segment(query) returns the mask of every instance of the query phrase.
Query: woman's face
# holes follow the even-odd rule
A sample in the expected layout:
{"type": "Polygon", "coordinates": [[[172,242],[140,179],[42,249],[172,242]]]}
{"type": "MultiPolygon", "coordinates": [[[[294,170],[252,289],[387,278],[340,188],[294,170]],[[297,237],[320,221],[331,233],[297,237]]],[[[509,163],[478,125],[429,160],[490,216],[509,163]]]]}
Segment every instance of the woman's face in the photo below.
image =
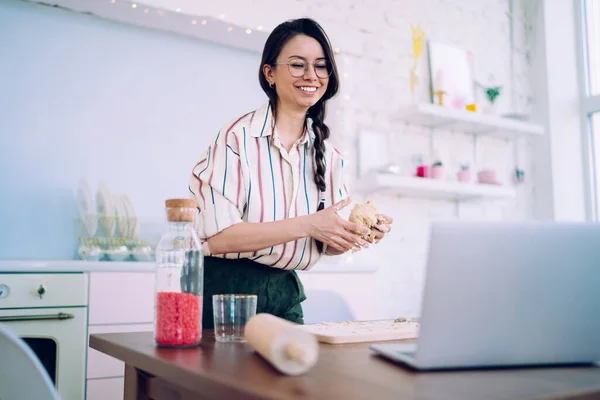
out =
{"type": "Polygon", "coordinates": [[[278,63],[289,63],[289,65],[283,64],[278,64],[274,66],[264,66],[264,72],[268,81],[275,85],[280,104],[293,108],[307,110],[316,103],[325,93],[329,79],[330,65],[326,59],[322,48],[318,41],[311,37],[304,35],[297,35],[286,43],[276,61],[278,63]]]}

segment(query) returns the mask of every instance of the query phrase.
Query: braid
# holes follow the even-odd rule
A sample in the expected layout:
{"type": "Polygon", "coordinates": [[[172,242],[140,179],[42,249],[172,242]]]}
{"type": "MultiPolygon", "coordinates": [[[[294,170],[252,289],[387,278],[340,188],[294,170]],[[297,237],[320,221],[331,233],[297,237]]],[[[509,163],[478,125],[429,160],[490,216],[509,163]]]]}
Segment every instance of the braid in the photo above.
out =
{"type": "Polygon", "coordinates": [[[325,102],[319,102],[309,109],[308,115],[312,120],[312,128],[315,135],[314,143],[315,153],[316,172],[314,180],[320,192],[326,190],[325,176],[326,168],[324,161],[325,149],[325,140],[329,138],[330,134],[329,128],[327,126],[324,122],[325,112],[325,102]]]}
{"type": "MultiPolygon", "coordinates": [[[[315,135],[314,143],[315,155],[316,173],[314,179],[315,182],[319,191],[324,192],[326,189],[325,177],[326,167],[324,160],[325,150],[325,140],[329,138],[330,132],[328,126],[324,123],[325,111],[325,102],[320,101],[309,109],[308,115],[312,120],[312,128],[315,135]]],[[[316,241],[317,251],[322,254],[324,246],[322,242],[316,241]]],[[[325,204],[321,201],[317,210],[322,210],[325,204]]]]}

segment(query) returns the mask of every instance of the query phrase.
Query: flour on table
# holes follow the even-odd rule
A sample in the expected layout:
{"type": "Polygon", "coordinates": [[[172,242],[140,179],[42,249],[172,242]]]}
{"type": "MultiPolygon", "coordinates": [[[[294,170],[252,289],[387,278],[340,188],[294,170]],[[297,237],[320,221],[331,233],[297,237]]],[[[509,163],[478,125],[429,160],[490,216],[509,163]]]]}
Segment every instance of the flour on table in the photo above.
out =
{"type": "Polygon", "coordinates": [[[419,323],[409,318],[401,318],[403,319],[389,320],[365,321],[327,322],[318,324],[308,325],[304,325],[303,328],[311,333],[335,336],[358,335],[362,334],[383,333],[387,332],[391,333],[398,332],[416,332],[419,327],[419,323]]]}

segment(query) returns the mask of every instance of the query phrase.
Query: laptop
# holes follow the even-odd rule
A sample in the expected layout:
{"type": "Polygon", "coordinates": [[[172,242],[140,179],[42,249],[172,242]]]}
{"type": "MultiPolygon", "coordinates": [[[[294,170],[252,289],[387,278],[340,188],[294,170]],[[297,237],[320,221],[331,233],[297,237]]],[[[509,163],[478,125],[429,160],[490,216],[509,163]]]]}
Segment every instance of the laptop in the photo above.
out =
{"type": "Polygon", "coordinates": [[[436,222],[432,223],[418,338],[415,344],[374,344],[370,346],[376,354],[416,370],[574,365],[593,364],[600,361],[600,224],[556,222],[456,222],[436,222]]]}

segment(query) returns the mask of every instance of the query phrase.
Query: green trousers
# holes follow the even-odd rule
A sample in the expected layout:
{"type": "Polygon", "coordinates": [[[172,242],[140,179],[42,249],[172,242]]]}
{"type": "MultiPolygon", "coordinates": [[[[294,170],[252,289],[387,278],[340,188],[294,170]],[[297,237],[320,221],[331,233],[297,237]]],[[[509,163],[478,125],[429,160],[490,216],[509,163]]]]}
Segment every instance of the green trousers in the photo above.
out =
{"type": "Polygon", "coordinates": [[[204,260],[203,329],[214,329],[212,296],[216,294],[252,294],[257,295],[257,313],[268,313],[295,323],[304,324],[301,304],[306,298],[303,286],[295,271],[272,268],[248,259],[227,259],[205,256],[204,260]]]}

